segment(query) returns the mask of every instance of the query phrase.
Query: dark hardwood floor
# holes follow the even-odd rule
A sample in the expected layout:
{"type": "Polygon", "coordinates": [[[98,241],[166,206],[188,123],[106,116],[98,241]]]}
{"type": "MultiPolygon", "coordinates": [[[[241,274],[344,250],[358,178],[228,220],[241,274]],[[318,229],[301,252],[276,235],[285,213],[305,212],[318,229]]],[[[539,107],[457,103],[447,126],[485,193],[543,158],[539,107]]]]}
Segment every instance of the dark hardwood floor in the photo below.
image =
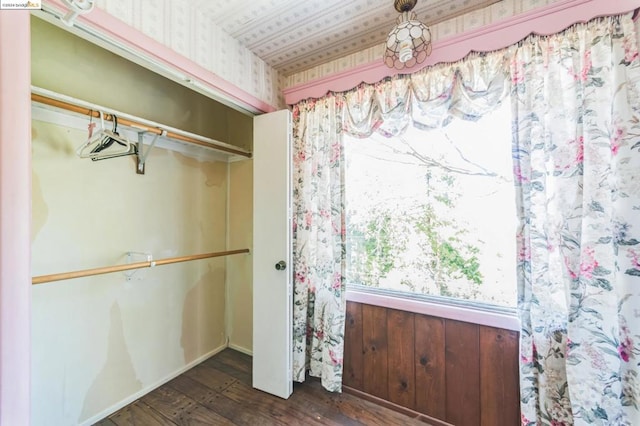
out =
{"type": "Polygon", "coordinates": [[[163,425],[362,425],[426,425],[420,420],[400,413],[346,393],[339,394],[329,393],[322,388],[318,380],[310,379],[301,384],[295,383],[293,396],[285,400],[251,388],[251,357],[233,350],[227,349],[162,386],[98,423],[102,426],[142,425],[146,426],[163,425]]]}

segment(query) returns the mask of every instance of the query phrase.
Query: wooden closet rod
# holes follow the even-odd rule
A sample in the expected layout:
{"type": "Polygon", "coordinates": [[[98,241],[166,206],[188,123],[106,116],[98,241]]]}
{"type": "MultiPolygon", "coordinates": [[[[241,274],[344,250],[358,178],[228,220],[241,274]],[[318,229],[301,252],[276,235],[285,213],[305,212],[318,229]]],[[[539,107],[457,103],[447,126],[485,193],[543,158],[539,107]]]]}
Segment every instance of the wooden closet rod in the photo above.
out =
{"type": "MultiPolygon", "coordinates": [[[[63,109],[80,114],[97,118],[101,117],[99,111],[102,110],[105,121],[113,121],[113,114],[110,114],[99,108],[93,109],[57,99],[52,98],[41,94],[33,93],[30,95],[32,101],[63,109]]],[[[167,131],[166,137],[201,146],[229,153],[251,158],[251,153],[241,150],[226,146],[215,145],[187,136],[171,131],[167,131]]],[[[118,124],[133,127],[141,130],[145,132],[161,135],[163,130],[162,128],[154,127],[138,121],[117,115],[118,124]]]]}
{"type": "Polygon", "coordinates": [[[38,276],[32,278],[32,285],[47,283],[54,281],[64,280],[83,277],[110,273],[142,268],[196,260],[208,258],[218,257],[245,253],[249,253],[249,249],[235,250],[177,257],[133,263],[124,265],[117,265],[62,273],[38,276]]]}

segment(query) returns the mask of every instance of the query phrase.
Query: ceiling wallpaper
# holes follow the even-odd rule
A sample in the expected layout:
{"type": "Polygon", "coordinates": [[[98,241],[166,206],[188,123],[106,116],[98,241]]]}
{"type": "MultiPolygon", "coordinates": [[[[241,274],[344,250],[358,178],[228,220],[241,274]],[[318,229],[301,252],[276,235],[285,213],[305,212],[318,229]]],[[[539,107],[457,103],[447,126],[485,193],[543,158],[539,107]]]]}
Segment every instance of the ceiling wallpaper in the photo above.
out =
{"type": "MultiPolygon", "coordinates": [[[[442,40],[470,30],[476,29],[507,18],[563,0],[503,0],[479,10],[473,11],[446,21],[430,26],[433,40],[442,40]]],[[[291,87],[346,70],[377,61],[382,61],[384,50],[383,43],[376,45],[358,52],[338,58],[287,76],[284,84],[285,88],[291,87]]]]}
{"type": "MultiPolygon", "coordinates": [[[[397,16],[392,0],[353,0],[349,2],[334,0],[257,0],[242,2],[235,0],[97,0],[97,6],[148,36],[172,49],[261,100],[278,107],[284,107],[282,89],[377,60],[382,57],[382,45],[397,16]]],[[[419,18],[430,26],[434,40],[442,39],[561,0],[419,0],[415,10],[419,18]]]]}
{"type": "MultiPolygon", "coordinates": [[[[383,43],[399,14],[395,11],[392,0],[314,0],[310,1],[290,0],[254,0],[247,2],[216,0],[173,0],[183,3],[185,7],[198,8],[200,12],[211,16],[211,21],[285,76],[383,43]]],[[[419,0],[414,10],[420,20],[429,25],[444,21],[471,11],[485,7],[500,0],[419,0]]]]}

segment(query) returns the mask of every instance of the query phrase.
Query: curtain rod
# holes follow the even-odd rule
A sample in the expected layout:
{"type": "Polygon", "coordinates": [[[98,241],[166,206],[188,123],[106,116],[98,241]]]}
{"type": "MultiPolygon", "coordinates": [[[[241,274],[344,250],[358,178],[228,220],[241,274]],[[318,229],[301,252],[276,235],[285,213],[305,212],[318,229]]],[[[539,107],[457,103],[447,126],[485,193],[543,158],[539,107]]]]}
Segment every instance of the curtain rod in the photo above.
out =
{"type": "Polygon", "coordinates": [[[156,123],[152,121],[144,119],[120,112],[107,108],[34,86],[31,89],[32,92],[31,97],[32,101],[63,109],[89,117],[100,118],[100,110],[105,114],[104,119],[111,122],[116,115],[119,124],[135,128],[145,132],[161,135],[163,130],[168,131],[165,137],[215,150],[250,158],[253,157],[251,153],[240,148],[208,138],[156,123]]]}
{"type": "Polygon", "coordinates": [[[139,262],[123,265],[118,265],[88,269],[86,270],[74,271],[47,275],[37,276],[32,278],[32,285],[42,284],[54,281],[64,280],[97,275],[136,269],[189,261],[217,257],[232,255],[236,254],[249,253],[249,249],[235,250],[177,257],[139,262]]]}

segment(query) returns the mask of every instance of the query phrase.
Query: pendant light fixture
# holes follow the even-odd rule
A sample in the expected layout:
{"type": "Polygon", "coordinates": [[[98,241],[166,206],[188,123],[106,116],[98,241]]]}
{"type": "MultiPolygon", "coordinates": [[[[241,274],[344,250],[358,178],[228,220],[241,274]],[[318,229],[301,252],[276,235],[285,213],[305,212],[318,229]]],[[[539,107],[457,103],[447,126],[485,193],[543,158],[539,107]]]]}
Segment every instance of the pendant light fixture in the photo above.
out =
{"type": "Polygon", "coordinates": [[[384,62],[388,67],[397,69],[410,68],[417,64],[422,63],[430,54],[432,49],[431,40],[431,34],[429,28],[418,20],[416,15],[412,10],[415,6],[418,0],[394,0],[394,7],[401,15],[397,18],[395,26],[388,35],[386,43],[386,49],[384,55],[384,62]]]}

